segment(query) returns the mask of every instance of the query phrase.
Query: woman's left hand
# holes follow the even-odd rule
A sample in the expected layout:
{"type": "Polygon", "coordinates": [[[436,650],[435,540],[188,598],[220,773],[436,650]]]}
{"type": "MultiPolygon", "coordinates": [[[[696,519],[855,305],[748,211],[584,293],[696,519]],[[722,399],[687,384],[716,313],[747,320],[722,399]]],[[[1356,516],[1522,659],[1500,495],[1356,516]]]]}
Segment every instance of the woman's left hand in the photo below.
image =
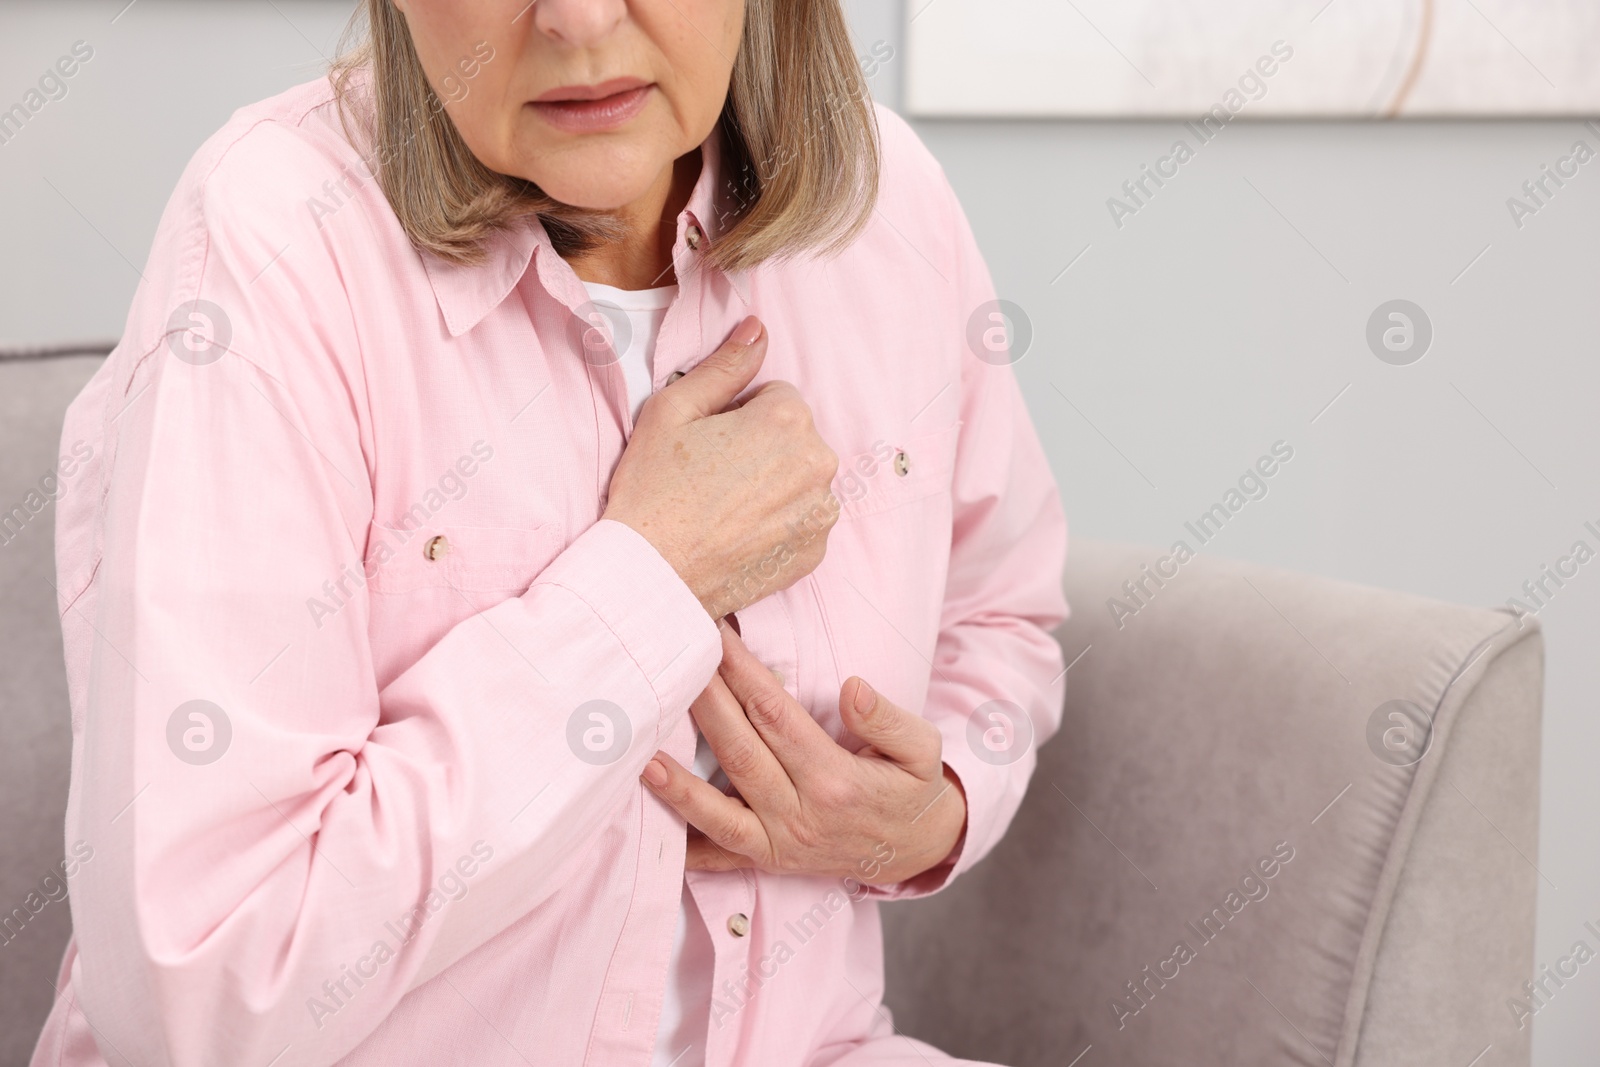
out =
{"type": "Polygon", "coordinates": [[[868,745],[854,755],[834,741],[723,622],[724,657],[718,673],[690,710],[740,798],[726,795],[659,751],[642,776],[655,793],[704,835],[690,837],[685,868],[718,871],[751,866],[768,872],[850,877],[866,884],[889,884],[910,878],[944,861],[958,841],[966,818],[965,798],[957,779],[941,762],[942,736],[931,723],[889,702],[859,678],[851,677],[840,689],[840,712],[845,725],[868,745]]]}

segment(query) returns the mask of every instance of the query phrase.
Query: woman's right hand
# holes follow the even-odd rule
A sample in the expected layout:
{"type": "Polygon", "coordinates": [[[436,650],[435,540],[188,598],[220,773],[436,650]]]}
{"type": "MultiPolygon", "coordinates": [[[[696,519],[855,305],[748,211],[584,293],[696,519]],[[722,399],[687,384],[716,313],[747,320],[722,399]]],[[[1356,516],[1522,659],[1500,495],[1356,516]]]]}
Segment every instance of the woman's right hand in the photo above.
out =
{"type": "Polygon", "coordinates": [[[675,382],[656,393],[643,406],[632,437],[613,476],[603,517],[624,523],[648,540],[679,574],[715,620],[809,575],[825,555],[827,537],[840,511],[830,487],[839,459],[816,432],[809,407],[791,383],[766,382],[738,407],[729,407],[761,368],[768,344],[764,325],[753,316],[743,321],[723,345],[675,382]]]}

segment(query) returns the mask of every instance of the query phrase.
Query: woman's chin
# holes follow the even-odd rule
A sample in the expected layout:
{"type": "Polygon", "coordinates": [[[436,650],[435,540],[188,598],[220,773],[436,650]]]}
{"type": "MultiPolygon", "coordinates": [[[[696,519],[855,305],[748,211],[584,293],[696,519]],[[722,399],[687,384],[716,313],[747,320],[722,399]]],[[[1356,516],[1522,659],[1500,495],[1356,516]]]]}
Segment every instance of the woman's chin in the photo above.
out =
{"type": "Polygon", "coordinates": [[[584,161],[571,160],[576,165],[559,167],[541,166],[537,177],[530,173],[525,175],[547,195],[560,202],[574,207],[600,211],[616,210],[638,201],[647,195],[660,177],[664,165],[654,167],[640,166],[635,160],[624,163],[613,158],[598,158],[584,161]]]}

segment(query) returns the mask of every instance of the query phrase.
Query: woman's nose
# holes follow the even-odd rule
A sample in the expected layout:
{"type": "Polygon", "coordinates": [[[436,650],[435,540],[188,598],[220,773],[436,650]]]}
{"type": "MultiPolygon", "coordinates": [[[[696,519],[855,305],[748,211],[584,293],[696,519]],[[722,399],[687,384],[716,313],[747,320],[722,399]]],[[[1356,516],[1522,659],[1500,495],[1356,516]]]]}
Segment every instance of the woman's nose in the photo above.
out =
{"type": "Polygon", "coordinates": [[[533,6],[534,22],[539,31],[551,39],[575,48],[591,47],[605,40],[627,16],[628,0],[536,0],[533,6]]]}

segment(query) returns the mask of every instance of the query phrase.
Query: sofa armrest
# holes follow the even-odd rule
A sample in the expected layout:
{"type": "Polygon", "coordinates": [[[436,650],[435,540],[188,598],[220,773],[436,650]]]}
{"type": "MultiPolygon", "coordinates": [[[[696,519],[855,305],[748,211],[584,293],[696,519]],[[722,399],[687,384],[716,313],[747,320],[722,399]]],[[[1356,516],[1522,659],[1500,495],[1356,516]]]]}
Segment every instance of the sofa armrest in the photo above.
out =
{"type": "Polygon", "coordinates": [[[1163,1064],[1465,1065],[1490,1046],[1478,1065],[1528,1064],[1531,1027],[1519,1029],[1505,1003],[1532,974],[1543,646],[1536,620],[1470,608],[1202,556],[1157,566],[1164,552],[1077,540],[1068,564],[1067,592],[1075,614],[1059,634],[1071,667],[1062,732],[1040,750],[1039,768],[1009,835],[985,862],[936,897],[885,906],[889,1002],[902,1029],[967,1058],[1062,1067],[1093,1045],[1082,1066],[1163,1064]],[[1429,738],[1424,756],[1394,745],[1429,738]]]}
{"type": "Polygon", "coordinates": [[[55,579],[53,544],[55,499],[83,490],[83,483],[57,477],[64,410],[102,362],[95,355],[63,358],[0,358],[0,604],[0,648],[4,648],[5,668],[0,674],[0,706],[6,726],[5,744],[0,746],[0,810],[7,814],[0,852],[0,1064],[27,1064],[52,1005],[64,950],[70,935],[70,911],[57,874],[68,843],[64,839],[72,734],[55,579]]]}

